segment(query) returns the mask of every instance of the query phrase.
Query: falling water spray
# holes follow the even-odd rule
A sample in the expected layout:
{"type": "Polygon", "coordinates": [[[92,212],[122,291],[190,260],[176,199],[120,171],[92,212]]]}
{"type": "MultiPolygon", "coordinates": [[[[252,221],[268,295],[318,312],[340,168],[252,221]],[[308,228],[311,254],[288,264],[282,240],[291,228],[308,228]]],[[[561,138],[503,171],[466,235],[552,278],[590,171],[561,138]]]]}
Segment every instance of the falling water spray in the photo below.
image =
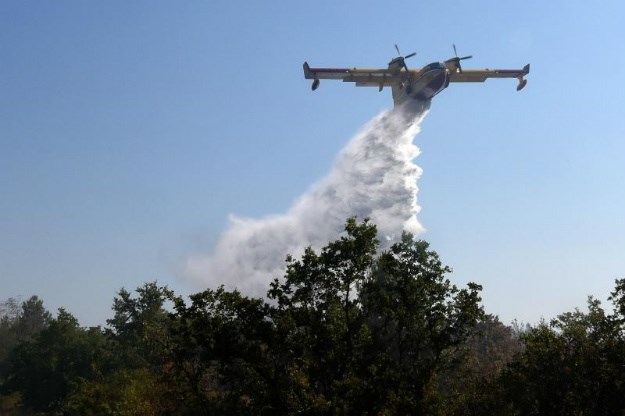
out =
{"type": "Polygon", "coordinates": [[[303,194],[285,214],[256,219],[231,216],[229,228],[223,232],[212,254],[189,256],[184,265],[183,276],[205,287],[213,288],[221,284],[230,289],[235,288],[248,295],[264,296],[271,280],[284,274],[286,255],[300,256],[306,247],[321,248],[340,234],[348,217],[369,218],[376,224],[382,249],[386,248],[405,231],[418,235],[424,231],[416,217],[420,209],[417,203],[417,180],[423,171],[412,161],[420,153],[413,141],[429,108],[429,103],[413,101],[380,114],[368,123],[348,144],[340,153],[328,175],[303,194]]]}

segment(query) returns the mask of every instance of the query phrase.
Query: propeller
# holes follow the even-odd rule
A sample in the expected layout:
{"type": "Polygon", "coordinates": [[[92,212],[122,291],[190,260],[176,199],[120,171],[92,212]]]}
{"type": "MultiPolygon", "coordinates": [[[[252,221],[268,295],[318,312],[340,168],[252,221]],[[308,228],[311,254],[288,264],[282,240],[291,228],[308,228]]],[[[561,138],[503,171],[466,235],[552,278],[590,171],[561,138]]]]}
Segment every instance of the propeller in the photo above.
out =
{"type": "Polygon", "coordinates": [[[406,64],[405,63],[405,59],[407,59],[416,55],[418,53],[414,52],[405,56],[402,56],[402,55],[397,44],[394,44],[395,48],[399,56],[400,59],[401,57],[402,65],[407,72],[408,70],[408,68],[406,64]]]}
{"type": "Polygon", "coordinates": [[[449,59],[455,61],[456,64],[460,73],[462,73],[462,68],[460,62],[462,60],[464,60],[472,58],[472,55],[462,57],[458,57],[456,46],[455,44],[451,45],[453,46],[455,57],[451,59],[449,59]]]}

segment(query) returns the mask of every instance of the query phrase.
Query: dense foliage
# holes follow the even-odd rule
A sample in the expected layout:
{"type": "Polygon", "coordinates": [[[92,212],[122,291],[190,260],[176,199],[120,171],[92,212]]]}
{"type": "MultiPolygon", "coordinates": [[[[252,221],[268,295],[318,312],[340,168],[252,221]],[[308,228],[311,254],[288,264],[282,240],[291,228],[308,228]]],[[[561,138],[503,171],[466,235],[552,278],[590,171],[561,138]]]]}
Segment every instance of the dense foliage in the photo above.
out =
{"type": "Polygon", "coordinates": [[[53,318],[36,296],[24,302],[9,298],[0,304],[0,415],[287,415],[291,414],[320,415],[623,415],[625,411],[625,280],[618,280],[611,298],[616,311],[607,314],[596,299],[589,299],[587,312],[576,310],[535,326],[508,327],[482,310],[479,284],[469,283],[466,288],[458,288],[446,277],[451,271],[427,245],[407,234],[388,250],[379,254],[374,224],[349,219],[344,234],[319,251],[308,248],[299,260],[288,256],[285,276],[271,282],[266,299],[248,297],[220,286],[183,299],[155,282],[145,284],[132,293],[122,288],[113,301],[113,315],[105,327],[83,328],[71,314],[62,309],[53,318]]]}

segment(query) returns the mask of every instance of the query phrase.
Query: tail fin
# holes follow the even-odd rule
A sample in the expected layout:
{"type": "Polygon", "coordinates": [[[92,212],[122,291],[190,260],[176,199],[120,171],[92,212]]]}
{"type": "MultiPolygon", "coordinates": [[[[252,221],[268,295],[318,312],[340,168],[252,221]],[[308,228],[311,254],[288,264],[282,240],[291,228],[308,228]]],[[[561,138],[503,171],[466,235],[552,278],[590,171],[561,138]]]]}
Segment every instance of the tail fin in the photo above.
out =
{"type": "Polygon", "coordinates": [[[306,62],[304,62],[303,66],[304,74],[306,79],[310,79],[312,78],[310,68],[308,63],[306,62]]]}

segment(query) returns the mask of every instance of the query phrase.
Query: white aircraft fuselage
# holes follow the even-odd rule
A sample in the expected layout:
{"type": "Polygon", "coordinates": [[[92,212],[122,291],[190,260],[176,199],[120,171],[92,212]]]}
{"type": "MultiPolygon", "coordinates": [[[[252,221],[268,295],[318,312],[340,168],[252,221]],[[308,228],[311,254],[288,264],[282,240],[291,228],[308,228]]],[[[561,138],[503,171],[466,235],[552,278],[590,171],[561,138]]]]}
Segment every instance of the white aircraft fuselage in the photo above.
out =
{"type": "MultiPolygon", "coordinates": [[[[418,71],[410,71],[414,72],[411,77],[407,78],[406,81],[392,86],[392,94],[395,105],[399,105],[409,99],[414,99],[422,101],[429,100],[449,86],[449,70],[444,62],[435,62],[427,65],[418,71]]],[[[393,70],[395,65],[392,60],[389,66],[389,70],[393,70]]]]}

